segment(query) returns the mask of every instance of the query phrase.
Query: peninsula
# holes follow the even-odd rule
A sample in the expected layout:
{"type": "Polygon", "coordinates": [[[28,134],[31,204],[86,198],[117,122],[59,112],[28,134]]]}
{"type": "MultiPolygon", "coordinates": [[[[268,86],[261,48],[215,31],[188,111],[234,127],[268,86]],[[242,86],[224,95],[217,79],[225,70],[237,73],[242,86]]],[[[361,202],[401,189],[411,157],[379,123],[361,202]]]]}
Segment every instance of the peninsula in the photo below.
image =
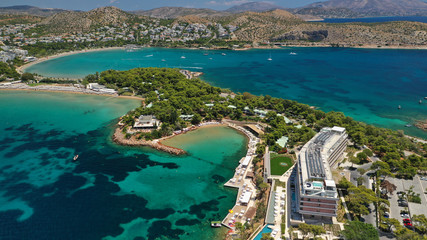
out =
{"type": "MultiPolygon", "coordinates": [[[[119,118],[111,138],[117,144],[128,146],[146,146],[174,155],[187,155],[186,150],[166,145],[167,140],[202,127],[224,125],[240,131],[248,138],[247,151],[238,164],[220,167],[234,172],[231,179],[218,175],[209,176],[207,180],[229,187],[238,189],[237,198],[233,207],[227,212],[220,212],[215,204],[228,196],[217,196],[209,202],[198,203],[178,210],[167,207],[163,210],[149,205],[149,199],[140,199],[134,196],[134,188],[126,179],[135,177],[134,172],[150,165],[168,167],[168,176],[178,175],[178,166],[174,163],[155,162],[145,156],[128,157],[128,161],[135,165],[120,173],[121,177],[100,171],[88,172],[87,182],[77,190],[91,191],[97,182],[106,183],[116,193],[119,186],[123,195],[135,204],[121,209],[135,218],[125,219],[121,226],[140,220],[140,215],[147,214],[144,224],[158,217],[161,221],[153,222],[148,231],[171,231],[152,236],[180,238],[186,233],[176,226],[206,224],[205,209],[212,210],[218,218],[211,222],[212,227],[226,226],[230,230],[226,238],[261,239],[263,233],[274,239],[308,237],[356,239],[361,236],[377,240],[379,230],[400,238],[423,239],[427,226],[423,208],[415,204],[425,205],[427,200],[422,197],[424,176],[427,171],[427,142],[405,136],[403,132],[381,128],[357,121],[339,112],[325,112],[305,104],[268,95],[257,96],[247,92],[239,93],[213,86],[197,77],[201,74],[175,68],[136,68],[125,71],[109,70],[88,75],[82,79],[52,79],[23,71],[29,65],[65,55],[103,49],[122,48],[130,52],[145,46],[181,48],[245,50],[251,48],[276,48],[284,46],[427,49],[427,24],[418,22],[360,23],[331,24],[306,22],[296,15],[282,9],[270,9],[265,12],[240,12],[236,10],[225,15],[185,15],[170,19],[142,16],[113,7],[104,7],[85,12],[49,10],[56,13],[38,17],[7,16],[0,26],[0,89],[68,92],[137,98],[141,100],[141,105],[119,118]],[[163,220],[177,213],[197,215],[198,219],[163,220]],[[405,207],[399,213],[397,204],[405,207]]],[[[203,163],[210,166],[215,173],[218,163],[203,163]]],[[[43,196],[58,196],[56,192],[42,192],[43,196]]],[[[108,197],[117,202],[117,195],[107,193],[108,197]]],[[[80,164],[76,168],[76,173],[87,166],[80,164]]],[[[153,178],[143,180],[156,181],[164,177],[153,178]]],[[[290,52],[287,57],[295,57],[296,53],[290,52]]],[[[425,123],[416,124],[425,129],[425,123]]],[[[201,177],[190,175],[196,181],[201,177]]],[[[273,61],[271,56],[264,61],[273,61]]]]}
{"type": "MultiPolygon", "coordinates": [[[[165,147],[161,144],[161,140],[189,131],[203,125],[224,123],[246,134],[250,140],[247,156],[241,160],[234,177],[225,185],[238,188],[240,197],[233,208],[222,223],[243,236],[249,237],[250,233],[261,227],[263,222],[272,222],[276,225],[283,225],[280,235],[287,234],[288,227],[286,218],[271,217],[265,207],[275,208],[272,194],[277,196],[275,201],[278,205],[285,197],[282,192],[290,191],[289,188],[283,188],[289,180],[292,169],[280,177],[275,178],[269,194],[269,185],[265,185],[263,176],[270,176],[270,161],[276,161],[276,154],[282,158],[296,159],[302,146],[311,146],[312,142],[319,144],[316,138],[321,139],[331,135],[331,143],[322,143],[326,149],[333,148],[334,142],[340,143],[340,154],[344,154],[344,149],[349,145],[345,155],[352,162],[364,161],[374,154],[379,158],[374,168],[384,171],[389,171],[391,175],[401,178],[412,178],[417,174],[427,170],[426,152],[427,144],[409,139],[400,132],[379,128],[356,121],[337,112],[325,113],[294,101],[264,96],[255,96],[249,93],[237,94],[227,90],[211,86],[197,78],[189,78],[177,69],[159,68],[139,68],[126,71],[109,70],[86,78],[99,84],[105,85],[120,91],[128,89],[134,94],[144,96],[145,100],[144,104],[122,117],[114,136],[115,141],[131,140],[132,145],[144,145],[159,144],[152,147],[179,155],[181,150],[165,147]],[[253,218],[255,219],[247,229],[241,226],[253,218]],[[257,198],[250,197],[256,192],[257,198]],[[246,180],[251,177],[254,181],[246,180]],[[400,159],[398,164],[395,159],[400,159]]],[[[328,185],[335,180],[341,185],[350,184],[333,176],[343,158],[333,155],[328,158],[331,166],[325,167],[328,172],[328,185]]],[[[382,200],[372,200],[376,198],[374,192],[361,187],[349,186],[348,191],[358,196],[369,194],[369,198],[364,200],[368,205],[374,201],[380,201],[382,205],[389,203],[382,200]]],[[[349,202],[348,209],[355,216],[367,215],[356,205],[351,205],[361,200],[350,195],[345,199],[349,202]]],[[[339,217],[341,213],[336,202],[335,216],[339,217]]]]}

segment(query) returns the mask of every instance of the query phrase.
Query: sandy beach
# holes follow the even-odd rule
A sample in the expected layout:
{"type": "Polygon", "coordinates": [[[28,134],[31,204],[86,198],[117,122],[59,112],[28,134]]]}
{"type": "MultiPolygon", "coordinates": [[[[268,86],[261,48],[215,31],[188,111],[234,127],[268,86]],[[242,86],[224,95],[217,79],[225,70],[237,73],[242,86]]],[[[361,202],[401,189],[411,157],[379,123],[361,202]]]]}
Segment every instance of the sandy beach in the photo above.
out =
{"type": "Polygon", "coordinates": [[[116,94],[109,94],[97,92],[89,89],[76,87],[70,84],[48,84],[32,86],[22,83],[15,84],[5,85],[0,85],[0,90],[5,91],[33,91],[50,92],[54,92],[72,94],[84,94],[102,96],[115,97],[128,99],[132,99],[144,101],[144,98],[139,97],[135,96],[120,96],[116,94]]]}
{"type": "Polygon", "coordinates": [[[21,74],[24,73],[25,69],[33,65],[49,60],[61,57],[77,54],[81,53],[92,52],[102,51],[120,49],[124,49],[124,47],[110,47],[108,48],[104,48],[88,49],[76,51],[67,52],[61,53],[54,55],[41,58],[37,60],[23,65],[15,69],[21,74]]]}

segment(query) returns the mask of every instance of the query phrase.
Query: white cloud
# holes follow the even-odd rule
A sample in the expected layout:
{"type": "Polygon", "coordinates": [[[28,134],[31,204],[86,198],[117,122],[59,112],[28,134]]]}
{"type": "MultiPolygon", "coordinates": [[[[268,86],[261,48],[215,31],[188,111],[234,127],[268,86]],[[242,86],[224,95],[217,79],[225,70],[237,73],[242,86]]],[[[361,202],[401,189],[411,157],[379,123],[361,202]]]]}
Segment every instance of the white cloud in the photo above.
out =
{"type": "Polygon", "coordinates": [[[112,4],[118,2],[118,0],[110,0],[109,3],[112,4]]]}

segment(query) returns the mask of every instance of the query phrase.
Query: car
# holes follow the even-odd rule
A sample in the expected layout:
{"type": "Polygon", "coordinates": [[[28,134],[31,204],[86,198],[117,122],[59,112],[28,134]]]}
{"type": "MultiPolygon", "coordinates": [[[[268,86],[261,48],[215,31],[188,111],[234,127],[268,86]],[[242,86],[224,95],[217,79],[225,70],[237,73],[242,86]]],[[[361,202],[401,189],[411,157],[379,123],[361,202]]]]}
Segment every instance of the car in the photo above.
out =
{"type": "Polygon", "coordinates": [[[402,216],[400,217],[405,218],[409,218],[409,214],[405,213],[400,215],[402,216]]]}
{"type": "Polygon", "coordinates": [[[407,218],[402,220],[404,221],[402,222],[407,223],[411,223],[411,220],[407,218]]]}
{"type": "Polygon", "coordinates": [[[386,212],[382,215],[386,218],[389,218],[390,216],[391,215],[387,212],[386,212]]]}
{"type": "Polygon", "coordinates": [[[408,227],[412,227],[412,224],[409,222],[405,223],[404,222],[404,226],[408,227]]]}
{"type": "Polygon", "coordinates": [[[250,224],[251,220],[250,218],[247,218],[246,222],[249,224],[250,224]]]}
{"type": "Polygon", "coordinates": [[[420,179],[422,180],[427,181],[427,177],[421,177],[420,179]]]}
{"type": "Polygon", "coordinates": [[[398,191],[397,194],[400,194],[398,195],[403,194],[405,193],[402,191],[398,191]]]}

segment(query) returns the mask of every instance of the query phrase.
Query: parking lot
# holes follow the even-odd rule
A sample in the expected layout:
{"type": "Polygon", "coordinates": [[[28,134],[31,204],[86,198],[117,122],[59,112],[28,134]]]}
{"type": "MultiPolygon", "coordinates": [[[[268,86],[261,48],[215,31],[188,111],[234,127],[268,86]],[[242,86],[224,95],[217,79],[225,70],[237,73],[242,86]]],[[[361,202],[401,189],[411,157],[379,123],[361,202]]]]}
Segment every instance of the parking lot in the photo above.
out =
{"type": "Polygon", "coordinates": [[[408,180],[392,178],[385,179],[394,184],[397,188],[395,192],[391,195],[389,195],[390,207],[390,218],[396,218],[401,224],[403,219],[401,216],[400,211],[406,208],[398,205],[398,197],[397,192],[401,191],[406,192],[414,185],[413,191],[418,194],[420,194],[421,204],[416,203],[408,202],[409,215],[411,216],[415,214],[418,215],[423,214],[427,216],[427,199],[425,194],[425,190],[427,186],[427,181],[421,180],[418,175],[412,180],[408,180]]]}

